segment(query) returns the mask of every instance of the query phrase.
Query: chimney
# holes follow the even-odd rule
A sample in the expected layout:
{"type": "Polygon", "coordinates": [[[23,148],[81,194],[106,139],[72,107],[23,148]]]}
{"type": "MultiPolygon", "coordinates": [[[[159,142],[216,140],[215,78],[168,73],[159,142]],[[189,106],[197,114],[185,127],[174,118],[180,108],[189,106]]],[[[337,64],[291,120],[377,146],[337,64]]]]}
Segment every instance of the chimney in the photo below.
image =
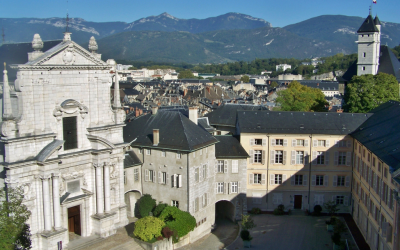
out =
{"type": "Polygon", "coordinates": [[[197,125],[198,123],[198,107],[194,106],[195,107],[189,107],[189,119],[197,125]]]}
{"type": "Polygon", "coordinates": [[[153,129],[153,146],[157,146],[159,143],[159,129],[153,129]]]}
{"type": "Polygon", "coordinates": [[[154,115],[156,115],[158,110],[158,106],[154,106],[152,107],[151,108],[153,116],[154,115]]]}

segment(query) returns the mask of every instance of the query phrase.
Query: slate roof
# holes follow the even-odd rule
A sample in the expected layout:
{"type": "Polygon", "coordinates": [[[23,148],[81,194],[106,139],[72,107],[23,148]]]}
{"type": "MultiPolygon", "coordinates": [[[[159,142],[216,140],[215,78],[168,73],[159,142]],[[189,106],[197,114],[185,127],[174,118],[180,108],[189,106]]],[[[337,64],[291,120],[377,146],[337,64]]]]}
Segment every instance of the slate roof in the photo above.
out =
{"type": "Polygon", "coordinates": [[[379,32],[379,31],[375,25],[375,23],[373,18],[370,14],[364,21],[360,28],[358,29],[357,33],[372,32],[379,32]]]}
{"type": "Polygon", "coordinates": [[[375,25],[381,25],[381,23],[377,15],[376,16],[374,20],[375,25]]]}
{"type": "Polygon", "coordinates": [[[299,81],[301,84],[312,88],[316,88],[321,90],[324,91],[330,90],[333,91],[337,91],[339,87],[339,82],[331,81],[326,81],[312,80],[308,80],[306,81],[299,81]]]}
{"type": "Polygon", "coordinates": [[[238,111],[238,128],[241,133],[272,133],[295,134],[319,134],[342,135],[346,135],[351,133],[355,130],[373,114],[367,113],[368,114],[339,113],[317,112],[295,112],[261,111],[238,111]]]}
{"type": "Polygon", "coordinates": [[[354,138],[360,142],[384,162],[391,167],[391,172],[395,171],[400,168],[400,102],[394,101],[390,101],[383,104],[370,112],[374,114],[373,118],[369,119],[359,126],[359,128],[351,134],[354,138]]]}
{"type": "Polygon", "coordinates": [[[163,149],[169,149],[183,151],[194,151],[203,147],[214,144],[218,141],[205,130],[195,124],[180,112],[159,110],[155,115],[148,114],[137,118],[128,123],[124,128],[124,142],[132,142],[131,146],[163,149]],[[153,129],[159,129],[159,143],[157,146],[153,146],[153,129]]]}
{"type": "Polygon", "coordinates": [[[127,88],[123,90],[125,94],[125,95],[129,95],[129,96],[133,95],[137,95],[136,96],[140,94],[140,92],[135,89],[133,89],[127,88]]]}
{"type": "Polygon", "coordinates": [[[215,136],[215,138],[219,141],[215,146],[215,154],[217,159],[242,158],[248,158],[250,157],[246,151],[242,146],[237,138],[233,136],[228,135],[224,135],[222,136],[215,136]]]}
{"type": "Polygon", "coordinates": [[[143,164],[136,154],[132,151],[128,151],[125,155],[124,164],[124,169],[127,168],[143,164]]]}
{"type": "Polygon", "coordinates": [[[378,73],[385,73],[389,74],[394,75],[399,82],[400,82],[400,62],[388,46],[384,45],[383,44],[380,48],[381,55],[379,59],[379,64],[378,73]]]}
{"type": "Polygon", "coordinates": [[[217,130],[214,127],[210,126],[208,119],[208,117],[200,117],[202,118],[198,118],[198,124],[208,132],[211,132],[217,130]]]}
{"type": "Polygon", "coordinates": [[[267,110],[265,107],[257,105],[253,105],[233,104],[224,104],[220,106],[215,110],[205,115],[208,118],[211,125],[221,125],[235,127],[236,125],[236,120],[237,114],[235,113],[239,110],[267,110]]]}

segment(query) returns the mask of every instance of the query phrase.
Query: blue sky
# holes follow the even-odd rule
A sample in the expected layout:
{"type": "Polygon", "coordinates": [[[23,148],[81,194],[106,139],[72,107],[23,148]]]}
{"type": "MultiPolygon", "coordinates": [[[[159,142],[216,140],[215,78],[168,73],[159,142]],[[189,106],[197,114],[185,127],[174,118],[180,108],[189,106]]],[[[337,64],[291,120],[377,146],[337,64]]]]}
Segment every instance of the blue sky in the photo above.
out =
{"type": "MultiPolygon", "coordinates": [[[[114,21],[132,22],[143,17],[160,14],[166,12],[178,18],[186,19],[193,18],[201,19],[216,16],[230,12],[237,12],[264,19],[272,24],[273,27],[281,27],[308,19],[316,16],[328,14],[366,17],[372,0],[274,0],[182,0],[89,0],[68,0],[68,8],[70,17],[79,17],[89,21],[103,22],[114,21]]],[[[65,17],[67,10],[67,0],[0,0],[0,18],[21,17],[34,17],[38,18],[59,17],[65,17]]],[[[400,0],[377,0],[377,4],[373,4],[373,15],[377,13],[381,21],[395,22],[400,24],[400,0]]]]}

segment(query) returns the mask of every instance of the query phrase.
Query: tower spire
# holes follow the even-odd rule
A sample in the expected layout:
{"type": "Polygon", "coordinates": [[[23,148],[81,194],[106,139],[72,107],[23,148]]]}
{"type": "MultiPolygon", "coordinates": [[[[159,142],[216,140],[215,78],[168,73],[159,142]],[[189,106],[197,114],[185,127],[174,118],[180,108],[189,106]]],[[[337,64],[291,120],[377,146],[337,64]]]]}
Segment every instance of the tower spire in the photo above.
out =
{"type": "Polygon", "coordinates": [[[11,120],[12,118],[12,111],[11,104],[10,91],[8,81],[8,77],[6,68],[6,64],[4,61],[4,69],[3,74],[4,72],[3,79],[3,104],[2,102],[3,108],[3,120],[11,120]]]}

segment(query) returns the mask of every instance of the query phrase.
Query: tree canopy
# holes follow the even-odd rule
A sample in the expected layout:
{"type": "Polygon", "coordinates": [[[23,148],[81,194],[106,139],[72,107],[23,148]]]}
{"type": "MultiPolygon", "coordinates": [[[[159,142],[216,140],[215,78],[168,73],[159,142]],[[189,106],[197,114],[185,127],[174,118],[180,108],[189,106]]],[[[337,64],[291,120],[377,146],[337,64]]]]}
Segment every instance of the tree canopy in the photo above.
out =
{"type": "Polygon", "coordinates": [[[305,86],[296,81],[293,81],[286,90],[279,91],[277,94],[278,96],[276,100],[277,103],[280,104],[282,112],[283,111],[325,111],[325,106],[327,103],[324,95],[321,90],[305,86]]]}
{"type": "Polygon", "coordinates": [[[181,71],[178,75],[178,79],[196,78],[193,74],[191,70],[185,70],[181,71]]]}
{"type": "Polygon", "coordinates": [[[249,83],[250,79],[249,76],[245,75],[243,75],[240,79],[241,81],[245,83],[249,83]]]}
{"type": "Polygon", "coordinates": [[[346,97],[346,108],[349,112],[358,113],[366,113],[384,103],[390,100],[399,100],[399,84],[394,76],[387,74],[383,73],[379,73],[375,75],[368,74],[360,76],[354,76],[347,86],[346,97]]]}

